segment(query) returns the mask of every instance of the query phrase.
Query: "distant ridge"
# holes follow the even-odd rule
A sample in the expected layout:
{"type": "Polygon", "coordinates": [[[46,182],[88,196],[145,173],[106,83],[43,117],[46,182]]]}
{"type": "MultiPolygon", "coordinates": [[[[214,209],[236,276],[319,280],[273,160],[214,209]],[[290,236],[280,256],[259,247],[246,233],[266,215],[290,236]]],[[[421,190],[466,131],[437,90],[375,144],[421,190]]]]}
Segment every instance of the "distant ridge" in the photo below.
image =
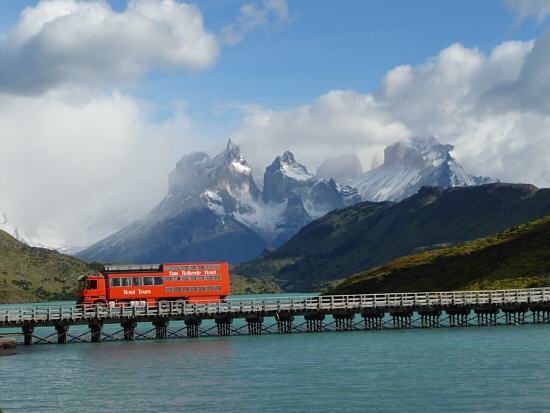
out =
{"type": "Polygon", "coordinates": [[[479,239],[456,246],[399,258],[386,265],[354,275],[329,291],[328,294],[347,294],[465,290],[530,288],[550,286],[550,216],[513,228],[489,237],[479,239]]]}
{"type": "Polygon", "coordinates": [[[334,281],[388,262],[398,257],[421,251],[437,248],[487,236],[550,214],[550,190],[537,188],[531,185],[495,183],[474,187],[463,187],[446,189],[425,187],[411,197],[398,203],[386,202],[364,202],[347,208],[334,211],[307,225],[286,243],[278,249],[250,262],[237,266],[238,273],[250,276],[271,276],[287,291],[313,291],[323,287],[334,281]]]}

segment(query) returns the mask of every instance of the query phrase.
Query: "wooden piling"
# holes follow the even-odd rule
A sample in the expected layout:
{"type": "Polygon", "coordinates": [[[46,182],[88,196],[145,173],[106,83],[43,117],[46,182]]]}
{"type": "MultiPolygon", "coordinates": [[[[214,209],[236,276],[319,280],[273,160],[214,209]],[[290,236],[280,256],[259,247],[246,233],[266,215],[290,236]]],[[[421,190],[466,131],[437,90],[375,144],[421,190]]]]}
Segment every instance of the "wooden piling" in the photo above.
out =
{"type": "Polygon", "coordinates": [[[135,340],[135,329],[137,325],[137,320],[133,318],[128,318],[130,319],[127,319],[121,323],[121,327],[123,328],[123,334],[124,340],[130,341],[135,340]]]}
{"type": "Polygon", "coordinates": [[[169,323],[169,319],[165,317],[158,317],[153,320],[153,324],[155,327],[155,335],[156,339],[166,339],[168,334],[167,333],[167,328],[169,323]]]}

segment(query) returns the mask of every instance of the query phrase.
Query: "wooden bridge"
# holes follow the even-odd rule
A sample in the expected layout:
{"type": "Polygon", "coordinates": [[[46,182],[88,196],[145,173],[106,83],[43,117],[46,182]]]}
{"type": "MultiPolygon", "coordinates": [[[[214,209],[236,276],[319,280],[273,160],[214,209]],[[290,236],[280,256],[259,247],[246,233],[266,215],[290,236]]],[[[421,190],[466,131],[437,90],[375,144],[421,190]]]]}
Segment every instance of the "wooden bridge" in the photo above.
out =
{"type": "Polygon", "coordinates": [[[122,307],[90,306],[30,306],[0,307],[0,334],[21,336],[24,344],[43,343],[94,342],[118,340],[154,339],[251,334],[340,331],[481,326],[512,325],[531,323],[550,323],[550,288],[530,289],[380,294],[329,296],[296,296],[229,299],[220,303],[186,304],[179,302],[164,302],[158,306],[142,305],[122,307]]]}

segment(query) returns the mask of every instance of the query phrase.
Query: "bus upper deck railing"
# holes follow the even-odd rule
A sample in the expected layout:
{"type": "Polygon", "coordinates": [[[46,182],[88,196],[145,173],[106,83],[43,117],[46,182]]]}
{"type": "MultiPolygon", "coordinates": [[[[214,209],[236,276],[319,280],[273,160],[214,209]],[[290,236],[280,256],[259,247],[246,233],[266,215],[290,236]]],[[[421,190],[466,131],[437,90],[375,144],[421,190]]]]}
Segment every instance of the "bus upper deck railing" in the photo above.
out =
{"type": "Polygon", "coordinates": [[[373,294],[325,296],[267,296],[259,298],[243,298],[229,299],[215,303],[203,303],[191,304],[174,301],[167,301],[157,305],[140,304],[127,306],[99,306],[93,305],[0,307],[0,326],[16,325],[28,322],[39,324],[45,324],[57,321],[82,322],[93,319],[116,320],[129,318],[144,319],[154,317],[169,317],[173,318],[195,316],[206,318],[214,318],[222,314],[244,317],[248,314],[257,313],[272,315],[282,312],[292,312],[298,314],[304,314],[311,311],[321,311],[329,313],[341,310],[358,311],[371,308],[387,310],[398,308],[406,308],[417,310],[427,307],[475,306],[486,305],[529,305],[550,302],[550,288],[533,288],[530,289],[438,292],[373,294]]]}

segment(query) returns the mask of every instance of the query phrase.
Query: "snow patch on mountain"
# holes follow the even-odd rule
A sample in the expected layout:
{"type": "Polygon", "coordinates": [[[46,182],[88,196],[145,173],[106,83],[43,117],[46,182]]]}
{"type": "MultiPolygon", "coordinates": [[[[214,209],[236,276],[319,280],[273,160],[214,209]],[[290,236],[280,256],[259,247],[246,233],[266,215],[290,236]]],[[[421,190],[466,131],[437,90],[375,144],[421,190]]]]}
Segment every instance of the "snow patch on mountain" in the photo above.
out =
{"type": "Polygon", "coordinates": [[[0,209],[0,230],[1,230],[9,234],[15,238],[21,241],[22,241],[21,237],[18,230],[15,226],[11,225],[4,210],[0,209]]]}
{"type": "Polygon", "coordinates": [[[454,149],[452,145],[442,144],[434,137],[417,137],[408,140],[396,143],[387,147],[384,152],[384,163],[380,166],[363,174],[353,185],[360,191],[363,200],[374,201],[382,201],[386,200],[399,201],[415,194],[422,186],[435,186],[443,188],[465,186],[474,186],[494,182],[492,178],[469,175],[458,162],[449,153],[454,149]]]}

